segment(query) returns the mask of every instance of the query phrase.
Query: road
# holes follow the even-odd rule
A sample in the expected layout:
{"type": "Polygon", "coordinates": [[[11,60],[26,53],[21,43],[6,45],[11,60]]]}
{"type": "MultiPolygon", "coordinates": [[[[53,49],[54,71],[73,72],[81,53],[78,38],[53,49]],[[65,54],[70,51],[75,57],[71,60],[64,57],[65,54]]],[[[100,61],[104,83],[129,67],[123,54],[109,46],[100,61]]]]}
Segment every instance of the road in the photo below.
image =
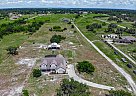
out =
{"type": "Polygon", "coordinates": [[[108,42],[113,48],[119,52],[128,59],[133,63],[136,64],[136,62],[123,52],[115,46],[112,44],[108,42]]]}
{"type": "Polygon", "coordinates": [[[126,79],[130,85],[135,95],[136,93],[136,85],[134,81],[131,76],[127,73],[120,67],[115,63],[108,57],[95,45],[87,38],[86,37],[79,29],[74,23],[73,21],[72,23],[81,35],[94,47],[102,56],[110,62],[110,64],[114,66],[126,79]]]}
{"type": "Polygon", "coordinates": [[[68,65],[68,69],[67,70],[69,77],[74,79],[74,80],[87,85],[89,86],[98,88],[108,90],[114,89],[114,87],[107,86],[99,84],[94,83],[83,79],[81,77],[77,76],[74,69],[74,65],[68,65]]]}

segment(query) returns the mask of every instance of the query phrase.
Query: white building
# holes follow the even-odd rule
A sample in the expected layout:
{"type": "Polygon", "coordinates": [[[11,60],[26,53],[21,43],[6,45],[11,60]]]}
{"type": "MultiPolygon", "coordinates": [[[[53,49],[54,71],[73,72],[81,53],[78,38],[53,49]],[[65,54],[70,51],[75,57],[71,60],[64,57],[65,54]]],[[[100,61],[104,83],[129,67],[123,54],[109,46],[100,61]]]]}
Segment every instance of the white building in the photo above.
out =
{"type": "Polygon", "coordinates": [[[60,45],[56,43],[50,43],[52,44],[48,45],[48,50],[53,50],[60,49],[60,45]]]}

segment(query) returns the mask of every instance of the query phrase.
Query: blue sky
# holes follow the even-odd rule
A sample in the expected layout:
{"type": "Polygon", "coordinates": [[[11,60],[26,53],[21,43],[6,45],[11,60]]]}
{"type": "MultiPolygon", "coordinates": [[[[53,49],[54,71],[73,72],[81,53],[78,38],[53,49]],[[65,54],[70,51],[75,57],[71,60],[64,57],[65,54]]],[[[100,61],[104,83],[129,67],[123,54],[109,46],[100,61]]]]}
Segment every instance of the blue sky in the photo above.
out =
{"type": "Polygon", "coordinates": [[[47,7],[56,8],[60,7],[69,8],[69,7],[72,8],[70,7],[75,8],[109,8],[124,9],[132,9],[136,10],[136,0],[0,0],[0,8],[49,8],[47,7]]]}

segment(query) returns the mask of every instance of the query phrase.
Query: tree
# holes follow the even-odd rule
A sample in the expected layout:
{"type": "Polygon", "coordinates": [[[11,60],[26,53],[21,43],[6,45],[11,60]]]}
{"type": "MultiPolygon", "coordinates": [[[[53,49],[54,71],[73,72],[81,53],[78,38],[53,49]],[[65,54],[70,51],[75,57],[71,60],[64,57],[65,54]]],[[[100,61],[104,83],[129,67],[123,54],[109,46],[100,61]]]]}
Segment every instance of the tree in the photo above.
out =
{"type": "Polygon", "coordinates": [[[7,48],[8,54],[14,55],[17,55],[18,54],[17,47],[9,47],[7,48]]]}
{"type": "Polygon", "coordinates": [[[115,90],[117,91],[114,90],[110,90],[109,92],[110,96],[132,96],[131,93],[121,90],[115,90]]]}
{"type": "Polygon", "coordinates": [[[57,96],[89,96],[90,95],[89,88],[88,86],[73,80],[73,79],[68,80],[70,79],[63,79],[61,85],[60,83],[60,87],[61,88],[57,89],[57,96]]]}
{"type": "Polygon", "coordinates": [[[53,26],[53,29],[56,30],[61,29],[61,27],[59,26],[53,26]]]}
{"type": "Polygon", "coordinates": [[[84,61],[82,62],[78,62],[77,67],[78,71],[81,72],[85,72],[89,74],[95,71],[95,69],[93,65],[89,62],[88,61],[84,61]]]}
{"type": "Polygon", "coordinates": [[[51,44],[52,43],[56,42],[54,43],[60,43],[62,39],[63,40],[66,38],[61,36],[62,35],[53,35],[51,39],[50,40],[51,44]]]}
{"type": "Polygon", "coordinates": [[[28,90],[23,90],[22,93],[23,91],[23,96],[29,96],[28,90]]]}
{"type": "Polygon", "coordinates": [[[74,25],[71,25],[71,28],[74,28],[74,25]]]}
{"type": "Polygon", "coordinates": [[[37,77],[36,78],[41,76],[42,74],[41,75],[41,70],[37,69],[34,69],[32,73],[33,73],[33,77],[37,77]]]}

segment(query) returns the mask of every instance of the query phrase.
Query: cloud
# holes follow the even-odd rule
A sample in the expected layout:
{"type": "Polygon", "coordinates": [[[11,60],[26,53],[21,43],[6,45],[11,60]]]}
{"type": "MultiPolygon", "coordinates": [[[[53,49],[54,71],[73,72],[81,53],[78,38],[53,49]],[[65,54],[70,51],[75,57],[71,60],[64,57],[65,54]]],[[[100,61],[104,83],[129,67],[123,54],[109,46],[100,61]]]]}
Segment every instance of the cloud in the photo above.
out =
{"type": "Polygon", "coordinates": [[[2,0],[2,1],[0,0],[0,5],[1,9],[3,6],[4,8],[7,7],[77,7],[92,8],[116,8],[131,9],[135,9],[136,11],[136,0],[2,0]]]}

